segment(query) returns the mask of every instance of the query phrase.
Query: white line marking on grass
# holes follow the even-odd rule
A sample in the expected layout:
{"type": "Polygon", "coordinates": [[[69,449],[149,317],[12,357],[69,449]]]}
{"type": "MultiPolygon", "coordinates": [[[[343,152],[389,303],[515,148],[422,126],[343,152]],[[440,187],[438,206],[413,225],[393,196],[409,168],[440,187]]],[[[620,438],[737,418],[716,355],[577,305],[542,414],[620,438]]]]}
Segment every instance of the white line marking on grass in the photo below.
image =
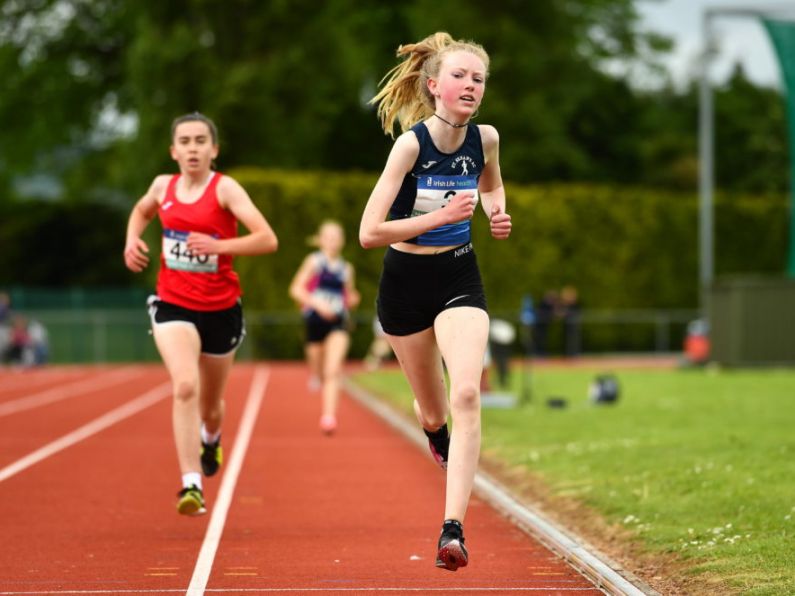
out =
{"type": "Polygon", "coordinates": [[[0,404],[0,417],[6,416],[55,402],[94,390],[98,390],[111,385],[118,384],[140,373],[137,369],[129,367],[113,371],[102,377],[86,379],[50,389],[31,395],[13,400],[0,404]]]}
{"type": "Polygon", "coordinates": [[[228,465],[225,471],[214,507],[187,592],[187,596],[200,596],[204,594],[219,543],[221,538],[234,491],[242,466],[267,385],[269,377],[269,370],[259,366],[255,372],[228,465]]]}
{"type": "MultiPolygon", "coordinates": [[[[550,550],[562,556],[570,566],[594,583],[595,587],[613,595],[630,596],[657,595],[656,591],[645,585],[641,589],[623,576],[616,570],[583,545],[575,537],[571,537],[539,512],[531,510],[529,506],[521,503],[511,495],[507,488],[482,471],[477,471],[473,488],[480,498],[513,521],[517,526],[529,533],[550,550]]],[[[348,379],[344,379],[343,384],[344,390],[359,403],[378,415],[390,425],[419,447],[428,455],[427,440],[416,424],[409,423],[407,419],[397,414],[393,408],[375,398],[371,394],[348,379]]]]}
{"type": "Polygon", "coordinates": [[[81,427],[42,447],[0,470],[0,482],[8,479],[29,467],[129,417],[134,415],[147,408],[171,394],[171,383],[167,382],[97,418],[81,427]]]}

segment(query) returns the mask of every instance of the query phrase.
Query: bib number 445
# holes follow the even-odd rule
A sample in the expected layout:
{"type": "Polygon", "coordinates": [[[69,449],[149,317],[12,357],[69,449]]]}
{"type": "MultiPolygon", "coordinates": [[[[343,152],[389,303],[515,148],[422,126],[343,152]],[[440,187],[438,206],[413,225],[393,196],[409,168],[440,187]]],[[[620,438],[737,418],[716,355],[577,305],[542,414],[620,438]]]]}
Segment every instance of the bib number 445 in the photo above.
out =
{"type": "Polygon", "coordinates": [[[180,231],[170,230],[164,230],[162,251],[165,259],[166,266],[171,269],[196,272],[215,273],[218,269],[218,255],[194,255],[187,246],[187,238],[189,233],[180,231]]]}

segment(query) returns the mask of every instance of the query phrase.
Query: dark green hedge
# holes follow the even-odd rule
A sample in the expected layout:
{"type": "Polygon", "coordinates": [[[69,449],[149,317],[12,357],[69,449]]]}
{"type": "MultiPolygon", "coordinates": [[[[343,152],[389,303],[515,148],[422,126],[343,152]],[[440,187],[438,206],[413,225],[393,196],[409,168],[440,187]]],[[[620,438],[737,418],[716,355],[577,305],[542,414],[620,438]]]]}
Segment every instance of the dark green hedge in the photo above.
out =
{"type": "MultiPolygon", "coordinates": [[[[528,293],[537,299],[545,290],[571,284],[578,287],[584,307],[599,309],[645,308],[690,308],[698,306],[698,203],[696,194],[663,193],[650,189],[584,185],[553,185],[530,187],[507,185],[508,212],[513,216],[514,230],[510,240],[499,242],[490,238],[486,216],[480,211],[473,222],[474,240],[491,310],[509,318],[517,314],[522,296],[528,293]]],[[[237,259],[249,309],[276,312],[294,308],[286,292],[289,280],[310,248],[306,241],[325,218],[340,220],[348,235],[344,256],[355,265],[362,300],[361,313],[373,313],[383,249],[364,251],[357,242],[360,216],[378,175],[371,173],[290,172],[240,168],[229,173],[244,186],[275,229],[281,242],[276,255],[237,259]]],[[[718,197],[716,203],[716,273],[781,272],[785,265],[788,218],[786,197],[718,197]]],[[[300,354],[300,332],[293,324],[275,327],[270,338],[253,338],[268,355],[279,353],[300,354]]],[[[353,352],[360,353],[370,336],[370,325],[360,325],[353,352]]]]}
{"type": "MultiPolygon", "coordinates": [[[[663,193],[648,189],[577,185],[556,185],[532,187],[507,186],[508,210],[513,218],[514,230],[510,240],[499,242],[490,238],[486,216],[479,211],[473,223],[474,241],[492,309],[515,312],[524,293],[537,297],[546,290],[571,283],[578,287],[584,304],[592,308],[690,308],[698,305],[698,208],[696,195],[663,193]]],[[[241,169],[230,173],[245,187],[276,230],[281,242],[277,255],[237,260],[250,301],[270,310],[281,310],[291,304],[286,292],[288,280],[310,248],[305,241],[325,218],[339,219],[349,235],[344,255],[355,265],[365,310],[374,302],[383,249],[364,251],[357,243],[359,219],[377,175],[369,174],[300,173],[241,169]]],[[[778,273],[785,269],[788,214],[786,197],[720,197],[716,201],[716,270],[718,274],[750,272],[778,273]]]]}
{"type": "MultiPolygon", "coordinates": [[[[508,211],[513,215],[514,233],[507,242],[490,239],[486,216],[480,211],[473,222],[474,240],[492,314],[516,318],[523,294],[537,298],[546,290],[569,284],[577,285],[585,309],[690,308],[698,306],[698,207],[696,193],[662,193],[651,189],[584,185],[550,185],[530,187],[507,185],[508,211]]],[[[241,275],[247,314],[265,313],[251,327],[257,356],[298,357],[301,353],[300,317],[287,293],[290,279],[311,247],[306,242],[325,218],[340,220],[349,236],[344,255],[354,265],[363,298],[352,353],[361,356],[371,336],[369,318],[373,313],[383,249],[364,251],[358,244],[359,219],[378,174],[280,171],[245,168],[230,172],[246,189],[274,227],[281,241],[276,255],[236,258],[236,266],[241,275]]],[[[0,287],[88,288],[135,285],[152,289],[157,267],[135,277],[122,266],[122,251],[127,212],[97,203],[0,203],[0,287]]],[[[716,273],[721,274],[784,272],[789,215],[786,196],[718,196],[716,207],[716,273]]],[[[647,346],[650,329],[639,329],[629,338],[624,327],[617,331],[605,328],[587,338],[586,349],[612,349],[615,333],[621,333],[621,346],[647,346]]],[[[146,231],[155,264],[158,250],[157,224],[146,231]]]]}

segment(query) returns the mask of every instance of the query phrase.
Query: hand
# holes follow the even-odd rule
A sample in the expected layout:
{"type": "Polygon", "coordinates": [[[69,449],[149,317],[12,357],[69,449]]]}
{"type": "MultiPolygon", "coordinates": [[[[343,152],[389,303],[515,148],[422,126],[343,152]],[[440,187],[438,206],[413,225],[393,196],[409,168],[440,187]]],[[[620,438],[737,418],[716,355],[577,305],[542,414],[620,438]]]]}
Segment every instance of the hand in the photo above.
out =
{"type": "Polygon", "coordinates": [[[512,229],[511,216],[506,213],[502,213],[500,205],[493,205],[489,219],[490,223],[491,235],[496,239],[507,239],[510,234],[512,229]]]}
{"type": "Polygon", "coordinates": [[[217,239],[209,235],[196,232],[191,232],[188,236],[186,245],[189,251],[194,255],[198,256],[219,254],[218,241],[217,239]]]}
{"type": "Polygon", "coordinates": [[[445,218],[444,224],[453,223],[457,223],[469,219],[473,216],[477,200],[473,192],[456,193],[450,200],[448,204],[441,210],[445,218]]]}
{"type": "Polygon", "coordinates": [[[347,309],[353,309],[357,308],[360,303],[361,299],[360,293],[356,290],[349,290],[346,294],[346,300],[345,305],[347,309]]]}
{"type": "Polygon", "coordinates": [[[312,299],[311,308],[322,318],[327,321],[331,322],[339,318],[339,314],[325,301],[320,299],[312,299]]]}
{"type": "Polygon", "coordinates": [[[150,252],[147,245],[141,238],[137,238],[128,240],[123,254],[126,267],[132,271],[137,273],[142,271],[149,264],[149,258],[146,253],[150,252]]]}

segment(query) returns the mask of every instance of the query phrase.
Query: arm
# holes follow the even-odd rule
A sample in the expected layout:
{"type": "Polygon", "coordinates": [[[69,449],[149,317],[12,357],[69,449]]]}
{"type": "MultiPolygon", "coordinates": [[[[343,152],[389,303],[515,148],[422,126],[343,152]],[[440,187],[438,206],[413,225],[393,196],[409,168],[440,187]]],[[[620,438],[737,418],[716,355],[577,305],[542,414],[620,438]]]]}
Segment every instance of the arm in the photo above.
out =
{"type": "Polygon", "coordinates": [[[353,309],[357,308],[361,300],[360,294],[355,286],[355,271],[353,266],[349,262],[346,267],[347,271],[345,286],[346,305],[349,309],[353,309]]]}
{"type": "Polygon", "coordinates": [[[128,219],[125,246],[123,255],[126,267],[134,272],[141,272],[149,263],[148,253],[149,249],[146,243],[141,239],[141,235],[155,216],[161,199],[165,193],[170,176],[166,175],[161,175],[156,177],[145,194],[134,206],[128,219]]]}
{"type": "Polygon", "coordinates": [[[256,207],[247,193],[239,183],[228,176],[224,176],[219,183],[217,190],[219,203],[223,208],[228,209],[245,227],[250,233],[233,238],[218,239],[208,235],[194,232],[189,235],[187,243],[188,248],[195,254],[202,255],[210,254],[245,255],[256,255],[274,252],[278,247],[278,240],[274,232],[263,215],[256,207]]]}
{"type": "Polygon", "coordinates": [[[391,151],[384,169],[369,198],[360,223],[359,238],[361,246],[366,249],[404,241],[445,224],[457,222],[470,218],[474,210],[474,195],[470,193],[458,193],[446,207],[420,216],[390,221],[386,221],[389,210],[403,182],[404,177],[412,168],[419,153],[419,144],[413,132],[407,132],[398,137],[391,151]]]}
{"type": "Polygon", "coordinates": [[[489,218],[492,237],[498,239],[505,239],[510,235],[512,227],[511,216],[506,213],[506,198],[499,165],[499,136],[494,126],[479,126],[481,133],[486,163],[479,181],[479,191],[483,208],[489,218]]]}

